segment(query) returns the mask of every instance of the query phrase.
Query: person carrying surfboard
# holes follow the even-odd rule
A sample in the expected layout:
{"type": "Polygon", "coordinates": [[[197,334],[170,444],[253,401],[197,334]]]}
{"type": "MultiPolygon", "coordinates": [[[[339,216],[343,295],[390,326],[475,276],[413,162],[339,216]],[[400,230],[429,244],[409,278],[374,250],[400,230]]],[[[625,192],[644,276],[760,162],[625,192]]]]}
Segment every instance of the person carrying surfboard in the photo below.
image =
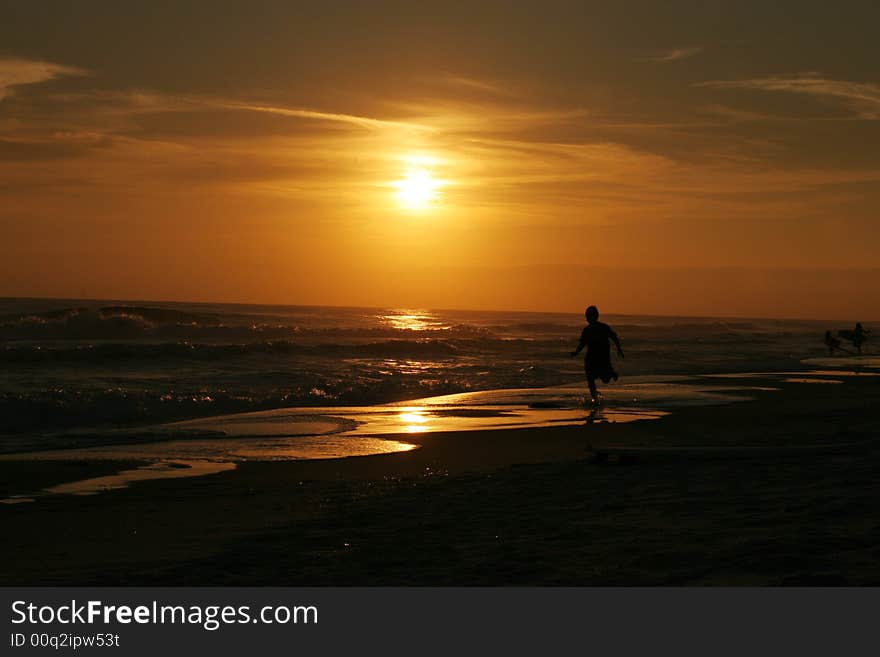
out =
{"type": "Polygon", "coordinates": [[[871,332],[863,328],[862,323],[857,323],[854,330],[842,330],[838,331],[838,335],[842,338],[852,343],[858,354],[862,355],[862,344],[868,340],[868,334],[871,332]]]}
{"type": "Polygon", "coordinates": [[[853,331],[853,335],[852,340],[854,346],[857,350],[860,355],[862,354],[862,345],[867,339],[867,333],[869,332],[864,329],[861,323],[857,323],[853,331]]]}
{"type": "Polygon", "coordinates": [[[576,349],[570,353],[573,358],[586,347],[584,363],[584,370],[591,398],[591,403],[595,404],[599,402],[600,397],[596,387],[596,380],[600,379],[605,383],[618,379],[618,375],[612,366],[610,348],[610,343],[614,342],[619,356],[624,359],[624,353],[621,347],[620,341],[615,331],[606,323],[599,321],[599,312],[596,306],[589,306],[585,312],[587,324],[582,331],[579,343],[576,349]]]}

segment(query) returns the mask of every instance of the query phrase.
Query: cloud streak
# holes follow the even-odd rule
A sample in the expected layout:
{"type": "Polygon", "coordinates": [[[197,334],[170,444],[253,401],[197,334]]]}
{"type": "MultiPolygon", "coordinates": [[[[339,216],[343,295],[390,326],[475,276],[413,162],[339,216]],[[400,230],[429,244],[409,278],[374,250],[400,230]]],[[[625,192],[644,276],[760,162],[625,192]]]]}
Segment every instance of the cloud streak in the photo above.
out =
{"type": "Polygon", "coordinates": [[[880,85],[873,83],[836,80],[823,77],[813,74],[804,74],[796,76],[778,76],[762,78],[722,81],[712,81],[701,83],[695,86],[723,89],[736,89],[791,93],[837,99],[843,102],[856,112],[860,118],[871,120],[880,120],[880,85]]]}
{"type": "Polygon", "coordinates": [[[398,128],[400,129],[426,131],[431,129],[420,124],[381,119],[344,113],[326,112],[309,109],[283,107],[255,104],[221,101],[214,103],[208,101],[205,105],[230,109],[266,113],[296,118],[336,122],[344,123],[372,129],[398,128]]]}
{"type": "Polygon", "coordinates": [[[648,60],[660,63],[669,63],[686,59],[698,54],[703,51],[703,46],[691,46],[689,47],[682,47],[665,50],[656,53],[648,60]]]}
{"type": "Polygon", "coordinates": [[[228,110],[268,114],[300,119],[335,122],[371,129],[431,130],[426,126],[410,122],[390,120],[355,114],[269,104],[209,96],[171,94],[142,90],[127,91],[104,91],[70,94],[52,94],[48,98],[57,103],[79,103],[85,106],[91,105],[91,110],[96,113],[112,114],[171,113],[201,112],[215,110],[228,110]]]}
{"type": "Polygon", "coordinates": [[[502,95],[511,95],[510,90],[505,89],[496,84],[473,78],[451,74],[447,74],[443,80],[452,86],[460,87],[484,93],[502,95]]]}
{"type": "Polygon", "coordinates": [[[77,76],[88,75],[88,71],[80,68],[62,65],[50,62],[12,57],[0,57],[0,101],[13,94],[13,88],[21,85],[38,84],[64,76],[77,76]]]}

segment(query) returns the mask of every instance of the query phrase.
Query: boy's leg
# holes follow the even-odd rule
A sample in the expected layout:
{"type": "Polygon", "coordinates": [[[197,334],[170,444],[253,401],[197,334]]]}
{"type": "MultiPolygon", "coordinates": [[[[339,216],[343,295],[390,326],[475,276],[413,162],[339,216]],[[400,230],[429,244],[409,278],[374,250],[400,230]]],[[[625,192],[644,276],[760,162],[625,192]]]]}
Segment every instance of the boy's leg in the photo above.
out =
{"type": "Polygon", "coordinates": [[[587,360],[585,357],[584,362],[584,372],[588,387],[591,397],[595,397],[595,379],[591,375],[590,368],[587,360]]]}

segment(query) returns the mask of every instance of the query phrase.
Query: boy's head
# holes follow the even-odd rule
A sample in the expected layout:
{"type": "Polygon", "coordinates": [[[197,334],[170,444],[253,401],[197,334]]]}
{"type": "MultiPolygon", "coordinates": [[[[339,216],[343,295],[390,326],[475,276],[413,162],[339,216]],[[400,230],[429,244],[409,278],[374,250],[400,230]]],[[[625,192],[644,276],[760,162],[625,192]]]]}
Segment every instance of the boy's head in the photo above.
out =
{"type": "Polygon", "coordinates": [[[586,319],[588,323],[593,323],[598,320],[599,312],[596,306],[592,305],[586,309],[585,314],[586,319]]]}

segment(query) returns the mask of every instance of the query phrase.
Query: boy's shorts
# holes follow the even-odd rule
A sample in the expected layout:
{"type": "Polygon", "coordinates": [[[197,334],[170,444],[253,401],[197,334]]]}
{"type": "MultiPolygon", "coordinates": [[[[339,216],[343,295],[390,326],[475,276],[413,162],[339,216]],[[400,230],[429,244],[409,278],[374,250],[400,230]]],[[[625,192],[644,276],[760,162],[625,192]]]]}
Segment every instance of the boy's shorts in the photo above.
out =
{"type": "Polygon", "coordinates": [[[584,368],[586,377],[600,380],[604,383],[609,383],[612,379],[616,379],[617,375],[609,360],[602,359],[598,362],[593,361],[587,357],[584,362],[584,368]]]}

